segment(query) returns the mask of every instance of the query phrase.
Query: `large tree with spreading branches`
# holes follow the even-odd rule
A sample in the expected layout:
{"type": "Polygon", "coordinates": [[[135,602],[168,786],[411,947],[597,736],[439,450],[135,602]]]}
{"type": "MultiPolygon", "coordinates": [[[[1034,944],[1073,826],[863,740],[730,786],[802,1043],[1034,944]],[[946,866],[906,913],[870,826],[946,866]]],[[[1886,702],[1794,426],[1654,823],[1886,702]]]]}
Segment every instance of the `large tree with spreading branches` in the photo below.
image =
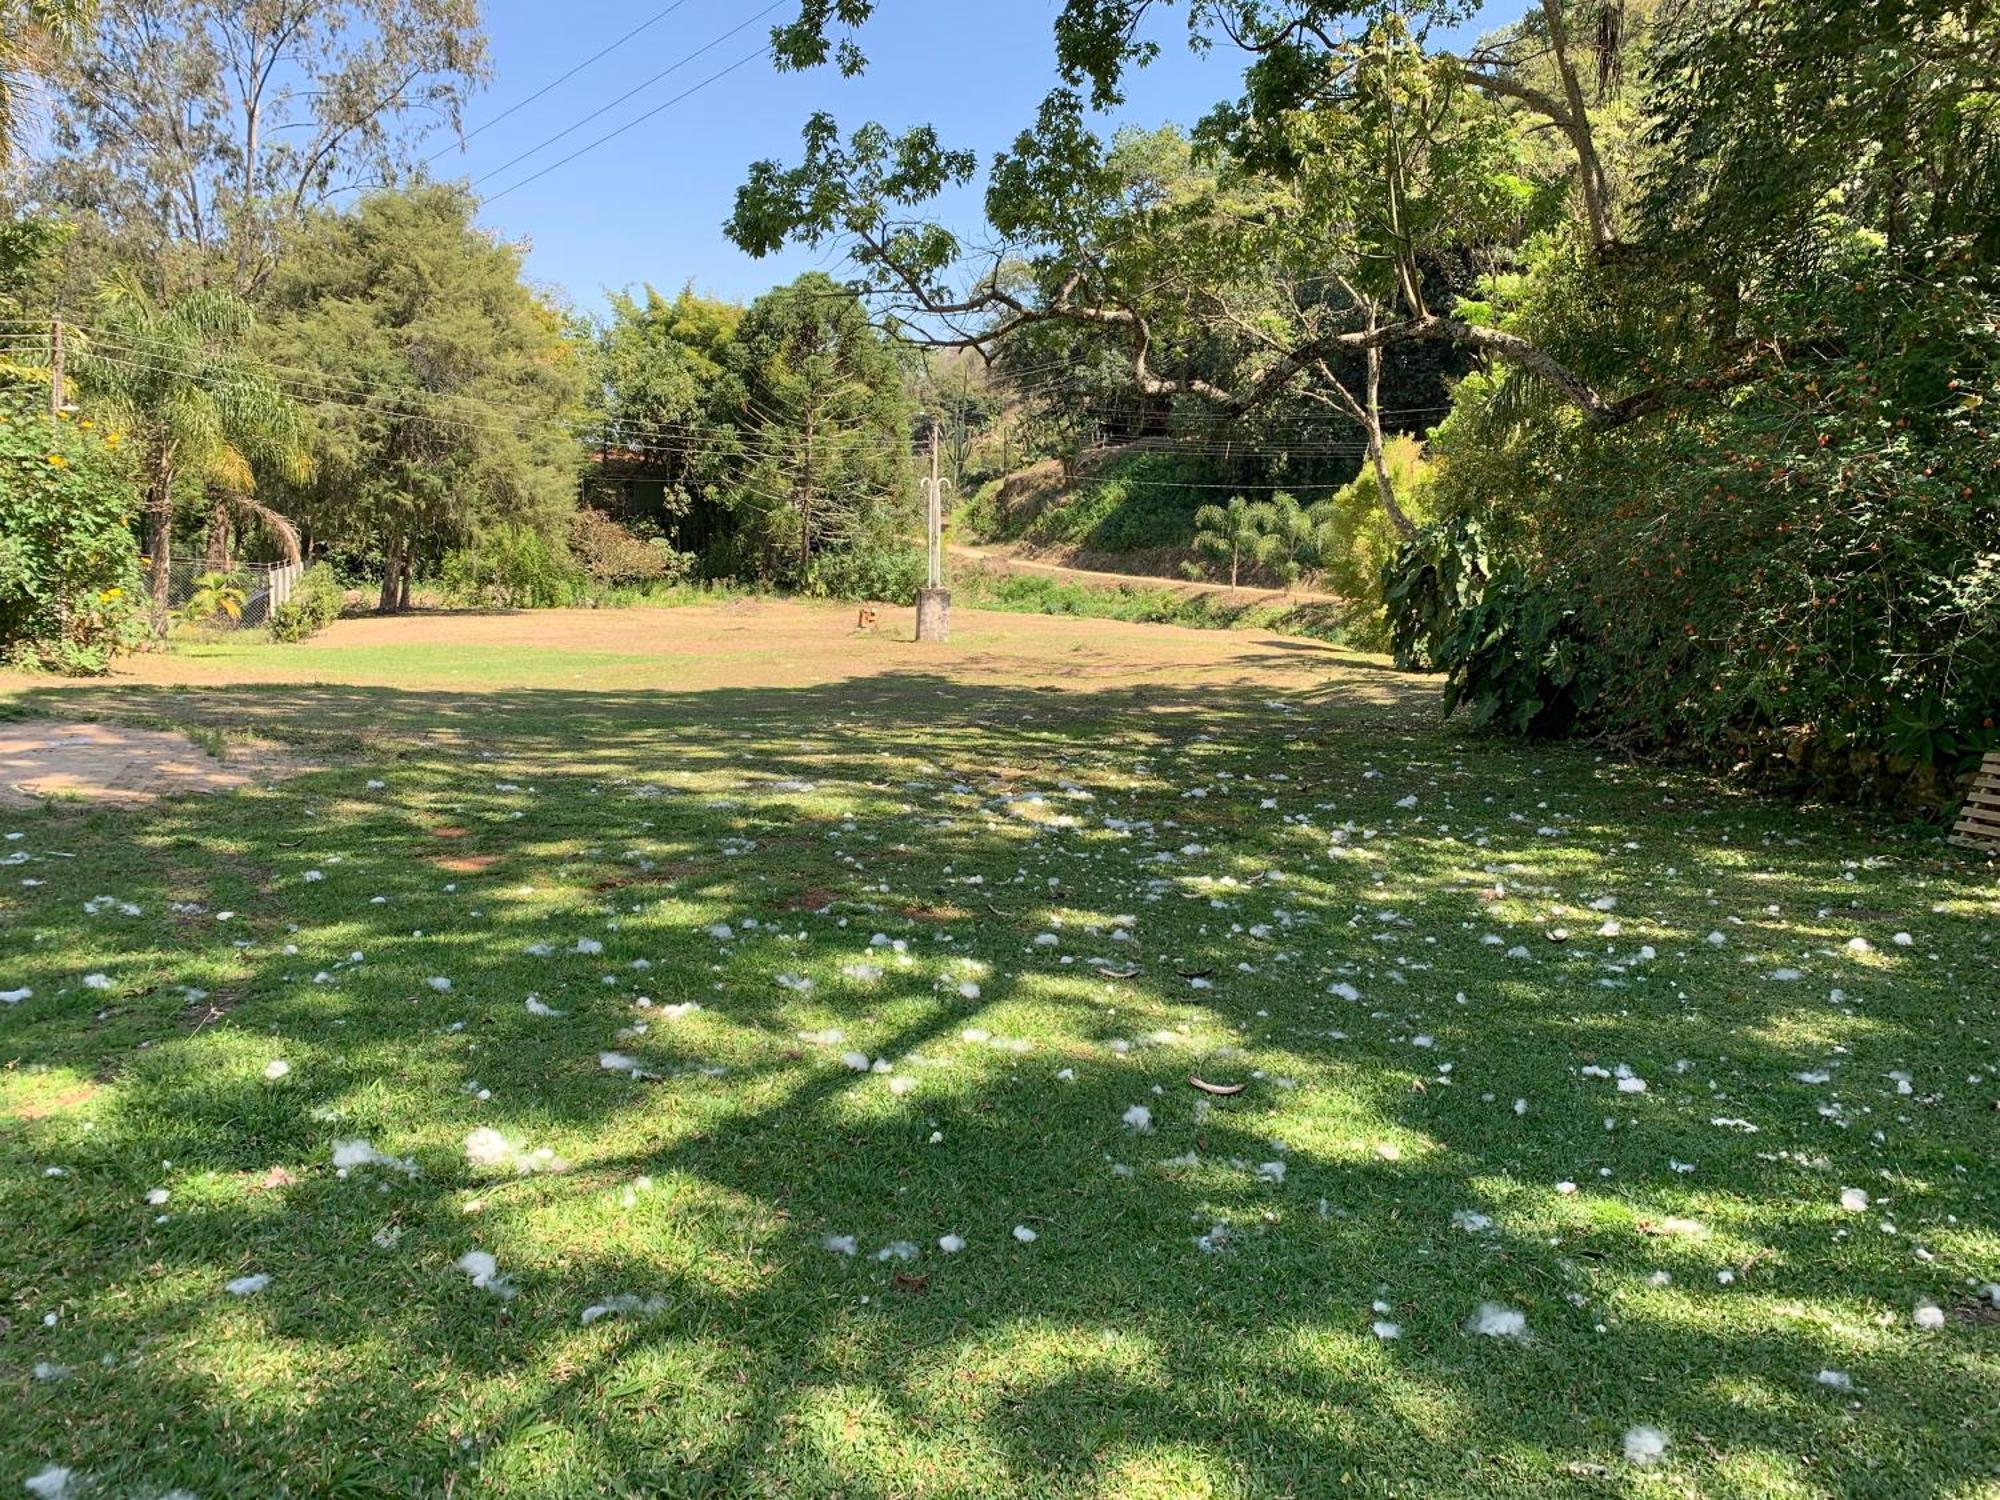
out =
{"type": "MultiPolygon", "coordinates": [[[[1605,373],[1579,369],[1499,323],[1472,316],[1436,292],[1438,265],[1520,237],[1566,212],[1589,253],[1606,262],[1627,253],[1624,211],[1601,145],[1594,104],[1623,53],[1619,32],[1599,15],[1583,52],[1574,38],[1576,0],[1548,0],[1499,40],[1462,54],[1432,48],[1430,34],[1460,9],[1448,4],[1307,3],[1303,0],[1191,0],[1186,17],[1196,45],[1239,47],[1246,59],[1242,97],[1218,106],[1196,130],[1196,146],[1217,169],[1206,191],[1163,197],[1137,190],[1090,124],[1090,113],[1119,103],[1126,78],[1157,52],[1146,23],[1171,0],[1067,0],[1054,24],[1059,78],[1032,127],[990,164],[985,203],[995,242],[976,254],[925,211],[939,193],[973,179],[979,163],[923,126],[898,134],[872,123],[845,135],[824,113],[808,122],[798,163],[758,162],[740,193],[729,231],[744,248],[763,255],[787,242],[843,244],[877,303],[923,343],[990,350],[1032,326],[1059,323],[1104,330],[1122,345],[1140,394],[1189,398],[1234,417],[1283,397],[1318,402],[1359,425],[1392,521],[1407,531],[1383,457],[1382,364],[1393,350],[1438,343],[1516,367],[1561,396],[1594,429],[1619,428],[1668,402],[1676,384],[1637,368],[1605,373]],[[1524,115],[1563,143],[1553,172],[1518,125],[1524,115]],[[1215,369],[1218,338],[1231,357],[1215,369]]],[[[775,34],[780,66],[860,68],[870,0],[807,0],[798,19],[775,34]]]]}

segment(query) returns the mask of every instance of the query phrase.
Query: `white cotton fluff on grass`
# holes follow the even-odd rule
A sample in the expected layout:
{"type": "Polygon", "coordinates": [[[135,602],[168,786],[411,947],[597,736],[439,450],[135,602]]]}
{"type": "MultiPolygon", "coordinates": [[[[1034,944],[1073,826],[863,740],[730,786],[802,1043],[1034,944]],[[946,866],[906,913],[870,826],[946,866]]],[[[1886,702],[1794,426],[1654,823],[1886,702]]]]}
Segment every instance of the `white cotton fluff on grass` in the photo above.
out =
{"type": "Polygon", "coordinates": [[[433,976],[426,980],[427,987],[440,994],[450,993],[453,988],[453,981],[449,978],[441,976],[433,976]]]}
{"type": "Polygon", "coordinates": [[[938,1239],[938,1247],[944,1254],[956,1254],[965,1248],[966,1242],[962,1237],[956,1234],[946,1234],[938,1239]]]}
{"type": "Polygon", "coordinates": [[[465,1153],[469,1164],[478,1167],[492,1167],[509,1161],[517,1154],[515,1149],[499,1131],[490,1127],[483,1127],[468,1134],[465,1143],[465,1153]]]}
{"type": "Polygon", "coordinates": [[[856,1051],[843,1052],[841,1060],[843,1066],[853,1071],[864,1072],[870,1071],[872,1065],[867,1053],[856,1051]]]}
{"type": "Polygon", "coordinates": [[[1932,1331],[1942,1330],[1946,1325],[1946,1317],[1943,1309],[1934,1303],[1925,1301],[1917,1303],[1913,1311],[1912,1320],[1915,1326],[1923,1330],[1932,1331]]]}
{"type": "Polygon", "coordinates": [[[226,1283],[225,1289],[230,1295],[241,1298],[252,1296],[265,1290],[271,1282],[271,1276],[265,1272],[236,1278],[226,1283]]]}
{"type": "Polygon", "coordinates": [[[23,1481],[23,1488],[39,1500],[68,1500],[82,1493],[82,1481],[73,1471],[63,1466],[51,1464],[23,1481]]]}
{"type": "Polygon", "coordinates": [[[1667,1435],[1659,1429],[1651,1426],[1639,1425],[1628,1429],[1623,1438],[1624,1455],[1627,1461],[1636,1466],[1649,1467],[1658,1463],[1664,1456],[1669,1443],[1667,1435]]]}
{"type": "Polygon", "coordinates": [[[1492,1338],[1523,1339],[1527,1337],[1526,1314],[1502,1304],[1490,1301],[1480,1304],[1466,1324],[1467,1332],[1479,1336],[1492,1338]]]}
{"type": "Polygon", "coordinates": [[[1026,1244],[1035,1242],[1038,1238],[1038,1232],[1024,1225],[1016,1225],[1012,1232],[1013,1236],[1019,1243],[1026,1244]]]}
{"type": "Polygon", "coordinates": [[[1815,1377],[1816,1382],[1831,1389],[1847,1391],[1852,1389],[1852,1378],[1847,1372],[1828,1368],[1819,1370],[1815,1377]]]}
{"type": "Polygon", "coordinates": [[[474,1287],[491,1293],[504,1300],[516,1295],[514,1285],[498,1273],[497,1261],[491,1253],[476,1250],[467,1252],[454,1263],[456,1268],[469,1277],[474,1287]]]}
{"type": "Polygon", "coordinates": [[[1152,1113],[1148,1107],[1135,1104],[1127,1109],[1122,1116],[1123,1122],[1127,1127],[1138,1133],[1150,1133],[1153,1128],[1152,1113]]]}
{"type": "Polygon", "coordinates": [[[1868,1193],[1864,1190],[1856,1188],[1844,1188],[1840,1194],[1839,1201],[1842,1209],[1849,1212],[1864,1212],[1870,1207],[1870,1199],[1868,1193]]]}
{"type": "Polygon", "coordinates": [[[114,982],[106,975],[102,973],[92,973],[85,976],[82,982],[86,988],[95,991],[110,991],[114,986],[114,982]]]}
{"type": "Polygon", "coordinates": [[[1378,1319],[1371,1323],[1371,1331],[1377,1339],[1385,1342],[1400,1339],[1402,1332],[1401,1325],[1385,1319],[1378,1319]]]}
{"type": "Polygon", "coordinates": [[[1260,1164],[1257,1169],[1258,1176],[1264,1180],[1280,1185],[1284,1184],[1286,1172],[1286,1163],[1282,1161],[1271,1161],[1260,1164]]]}
{"type": "Polygon", "coordinates": [[[858,1244],[855,1236],[849,1235],[826,1235],[822,1241],[822,1247],[829,1252],[843,1256],[852,1257],[858,1253],[858,1244]]]}
{"type": "Polygon", "coordinates": [[[524,1007],[529,1014],[544,1018],[564,1018],[567,1012],[549,1006],[536,995],[531,995],[524,1001],[524,1007]]]}
{"type": "Polygon", "coordinates": [[[585,1308],[581,1315],[581,1324],[586,1327],[607,1316],[656,1316],[666,1311],[670,1305],[664,1296],[655,1296],[643,1299],[634,1294],[616,1294],[585,1308]]]}
{"type": "Polygon", "coordinates": [[[615,1051],[604,1051],[599,1053],[599,1065],[602,1070],[625,1073],[636,1076],[641,1070],[641,1065],[638,1060],[626,1054],[615,1051]]]}
{"type": "Polygon", "coordinates": [[[282,1079],[290,1074],[291,1066],[289,1062],[283,1059],[272,1059],[263,1070],[263,1077],[268,1080],[275,1081],[282,1079]]]}
{"type": "Polygon", "coordinates": [[[0,991],[0,1004],[17,1005],[33,997],[33,989],[28,987],[22,987],[12,990],[0,991]]]}
{"type": "Polygon", "coordinates": [[[380,1151],[365,1139],[335,1140],[332,1150],[332,1162],[337,1171],[343,1175],[358,1168],[371,1166],[399,1172],[412,1177],[416,1176],[418,1169],[414,1159],[392,1157],[380,1151]]]}
{"type": "Polygon", "coordinates": [[[602,954],[604,947],[601,941],[586,937],[580,937],[569,951],[576,954],[589,956],[602,954]]]}

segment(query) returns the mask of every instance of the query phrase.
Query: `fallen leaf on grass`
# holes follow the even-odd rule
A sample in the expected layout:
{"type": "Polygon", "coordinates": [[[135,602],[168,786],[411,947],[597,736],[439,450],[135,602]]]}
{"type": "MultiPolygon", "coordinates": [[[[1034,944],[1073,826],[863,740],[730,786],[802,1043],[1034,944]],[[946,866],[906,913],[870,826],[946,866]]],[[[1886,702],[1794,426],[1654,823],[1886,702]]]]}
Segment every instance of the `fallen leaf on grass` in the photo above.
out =
{"type": "Polygon", "coordinates": [[[1246,1083],[1220,1084],[1207,1081],[1197,1076],[1191,1076],[1188,1080],[1190,1086],[1206,1094],[1221,1097],[1232,1097],[1242,1093],[1248,1088],[1246,1083]]]}

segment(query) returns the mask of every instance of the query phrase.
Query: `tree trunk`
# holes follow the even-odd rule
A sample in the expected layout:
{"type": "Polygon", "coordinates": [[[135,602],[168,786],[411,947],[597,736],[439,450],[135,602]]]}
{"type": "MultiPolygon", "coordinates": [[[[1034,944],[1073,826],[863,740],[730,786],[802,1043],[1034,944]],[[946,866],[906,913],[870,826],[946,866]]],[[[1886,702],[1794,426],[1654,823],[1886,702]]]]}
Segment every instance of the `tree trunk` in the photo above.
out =
{"type": "Polygon", "coordinates": [[[1613,240],[1608,194],[1608,184],[1596,146],[1584,96],[1569,50],[1561,0],[1540,0],[1550,36],[1551,48],[1563,89],[1570,122],[1567,131],[1578,157],[1580,187],[1594,250],[1603,251],[1613,240]]]}
{"type": "Polygon", "coordinates": [[[801,527],[799,566],[800,572],[799,585],[804,586],[810,559],[812,522],[815,493],[814,453],[813,448],[815,433],[815,409],[809,405],[806,410],[803,432],[804,454],[799,498],[801,527]]]}
{"type": "Polygon", "coordinates": [[[400,594],[399,587],[401,574],[403,545],[400,535],[390,538],[385,556],[382,585],[378,605],[378,613],[392,613],[396,611],[400,594]]]}
{"type": "Polygon", "coordinates": [[[408,612],[412,607],[413,574],[414,570],[413,549],[406,549],[402,562],[400,584],[397,608],[399,612],[408,612]]]}
{"type": "Polygon", "coordinates": [[[212,572],[228,572],[231,567],[231,534],[232,512],[228,497],[218,495],[212,501],[208,524],[204,568],[212,572]]]}
{"type": "Polygon", "coordinates": [[[149,456],[145,497],[149,558],[148,582],[151,599],[152,626],[155,634],[164,637],[168,624],[173,510],[173,455],[170,447],[160,447],[149,456]]]}
{"type": "MultiPolygon", "coordinates": [[[[1380,349],[1372,348],[1367,351],[1367,400],[1365,428],[1368,452],[1374,467],[1384,512],[1401,541],[1407,542],[1416,536],[1417,528],[1398,503],[1389,469],[1386,462],[1379,396],[1382,360],[1380,349]]],[[[1374,328],[1374,313],[1370,312],[1370,328],[1374,328]]]]}

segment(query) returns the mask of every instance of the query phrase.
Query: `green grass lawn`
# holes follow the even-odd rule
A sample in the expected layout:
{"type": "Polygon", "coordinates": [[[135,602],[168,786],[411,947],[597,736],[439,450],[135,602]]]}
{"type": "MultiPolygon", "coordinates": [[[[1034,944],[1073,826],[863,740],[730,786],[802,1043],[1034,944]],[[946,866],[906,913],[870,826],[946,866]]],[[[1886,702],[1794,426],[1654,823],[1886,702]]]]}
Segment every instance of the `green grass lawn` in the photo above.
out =
{"type": "Polygon", "coordinates": [[[303,661],[316,683],[13,689],[9,711],[261,728],[303,743],[324,767],[269,790],[132,811],[0,810],[0,1000],[0,1102],[0,1496],[54,1464],[101,1497],[748,1495],[1990,1496],[2000,1492],[2000,906],[1994,869],[1925,830],[1756,800],[1582,749],[1532,750],[1455,735],[1353,658],[1310,690],[1258,664],[1177,687],[1169,632],[1063,624],[1092,649],[1165,662],[1151,685],[1070,681],[1056,644],[964,674],[873,642],[830,643],[819,681],[711,685],[623,648],[561,660],[538,648],[210,647],[205,671],[303,661]],[[1634,1428],[1665,1435],[1657,1463],[1627,1459],[1634,1428]]]}

